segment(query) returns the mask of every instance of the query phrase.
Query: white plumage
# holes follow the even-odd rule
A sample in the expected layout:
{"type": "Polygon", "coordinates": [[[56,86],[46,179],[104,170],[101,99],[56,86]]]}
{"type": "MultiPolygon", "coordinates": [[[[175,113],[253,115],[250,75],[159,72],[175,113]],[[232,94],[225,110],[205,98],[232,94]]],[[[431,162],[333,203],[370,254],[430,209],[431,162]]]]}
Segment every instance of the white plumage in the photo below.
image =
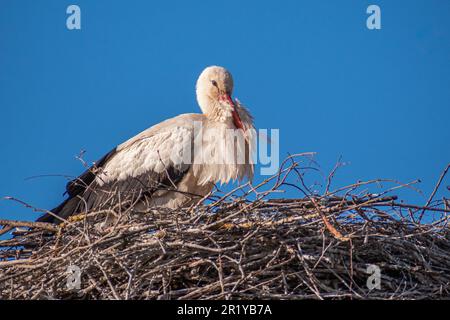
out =
{"type": "MultiPolygon", "coordinates": [[[[227,183],[233,180],[252,179],[254,169],[252,156],[255,149],[255,134],[252,119],[247,109],[242,106],[239,101],[231,101],[233,82],[230,72],[221,67],[213,66],[205,69],[198,79],[196,89],[197,99],[204,114],[183,114],[155,125],[120,145],[97,162],[95,166],[67,185],[68,199],[51,211],[55,215],[64,218],[77,213],[117,205],[118,202],[139,204],[139,208],[160,207],[173,208],[188,205],[206,195],[211,191],[215,183],[227,183]]],[[[38,219],[42,221],[56,221],[54,216],[48,214],[38,219]]]]}

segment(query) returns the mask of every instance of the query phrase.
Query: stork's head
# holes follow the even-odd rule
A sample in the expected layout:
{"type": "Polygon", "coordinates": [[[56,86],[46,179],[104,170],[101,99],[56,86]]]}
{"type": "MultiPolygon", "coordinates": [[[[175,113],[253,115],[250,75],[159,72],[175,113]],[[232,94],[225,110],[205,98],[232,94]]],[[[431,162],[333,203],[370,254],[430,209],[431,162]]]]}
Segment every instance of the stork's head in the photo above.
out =
{"type": "Polygon", "coordinates": [[[233,89],[233,79],[230,73],[225,68],[217,66],[210,66],[203,70],[198,79],[196,87],[197,100],[204,114],[214,120],[222,121],[233,120],[237,128],[242,128],[242,123],[237,111],[236,106],[231,97],[233,89]]]}

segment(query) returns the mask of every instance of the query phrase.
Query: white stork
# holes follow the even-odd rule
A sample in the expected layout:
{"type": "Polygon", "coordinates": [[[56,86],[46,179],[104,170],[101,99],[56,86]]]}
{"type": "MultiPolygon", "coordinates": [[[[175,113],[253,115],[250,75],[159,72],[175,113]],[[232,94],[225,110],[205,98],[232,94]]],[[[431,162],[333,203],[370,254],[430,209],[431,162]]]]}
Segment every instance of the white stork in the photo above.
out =
{"type": "Polygon", "coordinates": [[[192,204],[208,194],[216,183],[227,183],[232,180],[252,179],[254,168],[251,155],[255,147],[255,133],[252,118],[247,109],[242,106],[238,100],[232,101],[233,80],[231,75],[224,67],[212,66],[205,69],[198,79],[196,86],[197,100],[203,114],[183,114],[162,122],[151,127],[113,149],[77,178],[69,182],[66,187],[67,199],[57,207],[37,220],[44,222],[60,222],[70,216],[98,209],[129,204],[140,208],[163,207],[173,209],[192,204]],[[230,132],[234,132],[230,139],[230,132]]]}

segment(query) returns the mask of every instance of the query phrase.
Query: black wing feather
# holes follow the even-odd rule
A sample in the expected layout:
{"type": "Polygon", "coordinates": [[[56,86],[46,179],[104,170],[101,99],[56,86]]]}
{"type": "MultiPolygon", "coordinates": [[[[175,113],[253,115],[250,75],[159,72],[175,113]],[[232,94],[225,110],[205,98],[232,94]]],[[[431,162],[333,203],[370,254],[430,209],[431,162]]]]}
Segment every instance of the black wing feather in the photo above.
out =
{"type": "MultiPolygon", "coordinates": [[[[98,173],[105,165],[116,153],[116,148],[107,154],[77,178],[67,183],[66,188],[66,193],[70,196],[64,201],[50,212],[64,219],[73,215],[94,210],[99,210],[113,207],[119,203],[125,205],[129,205],[145,197],[151,197],[156,190],[165,189],[174,189],[173,184],[180,182],[184,175],[188,171],[189,165],[182,168],[169,168],[163,173],[147,172],[135,177],[130,177],[124,180],[106,183],[100,186],[95,180],[97,171],[98,173]]],[[[59,223],[63,220],[54,217],[53,215],[45,214],[36,221],[42,222],[59,223]]]]}
{"type": "Polygon", "coordinates": [[[71,198],[85,191],[88,186],[95,180],[96,176],[95,172],[102,169],[106,163],[112,156],[116,154],[116,148],[115,148],[109,152],[99,160],[91,167],[75,179],[68,182],[66,186],[66,192],[71,198]]]}

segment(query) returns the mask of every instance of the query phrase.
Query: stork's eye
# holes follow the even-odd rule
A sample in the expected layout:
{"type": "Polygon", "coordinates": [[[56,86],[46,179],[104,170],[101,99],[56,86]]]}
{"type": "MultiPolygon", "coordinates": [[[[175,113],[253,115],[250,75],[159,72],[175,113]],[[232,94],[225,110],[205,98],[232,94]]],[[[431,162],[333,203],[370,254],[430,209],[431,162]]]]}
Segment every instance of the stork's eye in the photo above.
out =
{"type": "Polygon", "coordinates": [[[218,87],[217,82],[214,80],[211,81],[211,82],[213,86],[218,87]]]}

